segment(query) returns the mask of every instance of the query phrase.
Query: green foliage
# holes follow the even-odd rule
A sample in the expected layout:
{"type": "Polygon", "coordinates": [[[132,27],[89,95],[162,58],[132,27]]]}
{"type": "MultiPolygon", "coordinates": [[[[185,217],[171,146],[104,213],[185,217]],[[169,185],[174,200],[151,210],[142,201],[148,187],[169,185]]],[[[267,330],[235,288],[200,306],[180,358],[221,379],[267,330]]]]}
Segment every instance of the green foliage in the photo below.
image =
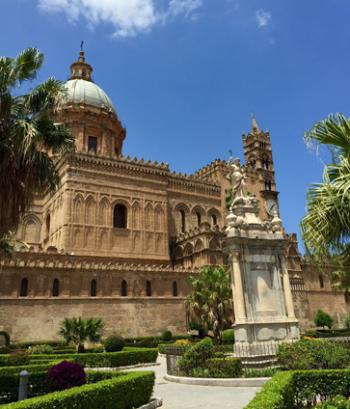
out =
{"type": "Polygon", "coordinates": [[[96,368],[99,367],[114,367],[127,366],[142,363],[156,362],[158,353],[158,349],[134,348],[136,349],[111,353],[95,353],[73,354],[45,355],[37,355],[36,358],[45,360],[49,359],[56,360],[67,360],[79,363],[86,367],[96,368]]]}
{"type": "Polygon", "coordinates": [[[114,335],[109,337],[104,341],[104,347],[107,353],[108,352],[116,352],[120,351],[124,348],[125,344],[125,342],[123,338],[119,336],[114,335]]]}
{"type": "Polygon", "coordinates": [[[302,340],[294,343],[284,343],[279,346],[277,353],[278,362],[283,368],[290,369],[330,369],[345,368],[349,366],[350,362],[350,354],[349,350],[336,343],[320,340],[302,340]]]}
{"type": "Polygon", "coordinates": [[[64,338],[67,343],[74,343],[77,347],[77,352],[84,352],[84,343],[88,340],[91,342],[96,342],[100,341],[103,331],[104,325],[102,319],[97,318],[93,318],[83,319],[81,317],[77,318],[66,318],[61,322],[60,327],[59,334],[64,338]]]}
{"type": "MultiPolygon", "coordinates": [[[[270,381],[265,384],[262,389],[250,403],[244,409],[292,409],[304,407],[310,407],[316,404],[317,401],[325,402],[338,396],[346,397],[350,396],[350,370],[309,370],[301,371],[277,372],[270,381]]],[[[333,409],[334,406],[320,406],[324,409],[333,409]]],[[[336,405],[335,409],[339,409],[336,405]]]]}
{"type": "Polygon", "coordinates": [[[333,320],[331,316],[325,312],[323,310],[319,309],[316,314],[315,319],[314,321],[316,326],[321,327],[327,327],[330,329],[331,329],[333,324],[333,320]]]}
{"type": "Polygon", "coordinates": [[[61,102],[64,95],[64,86],[61,82],[51,78],[33,88],[27,83],[35,78],[43,62],[43,54],[35,48],[27,48],[14,58],[6,57],[0,57],[0,167],[0,241],[1,249],[4,250],[4,240],[1,240],[11,230],[16,231],[20,218],[26,211],[30,203],[34,192],[41,192],[54,191],[58,185],[59,176],[49,152],[53,149],[59,154],[74,149],[74,139],[67,127],[54,121],[52,115],[61,102]],[[20,95],[20,85],[25,85],[26,94],[20,95]]]}
{"type": "Polygon", "coordinates": [[[247,378],[253,378],[270,377],[274,376],[278,370],[276,368],[270,367],[266,367],[268,368],[250,369],[252,368],[246,369],[244,369],[242,376],[242,377],[247,378]]]}
{"type": "Polygon", "coordinates": [[[6,355],[0,355],[0,367],[3,366],[15,366],[26,365],[28,364],[30,360],[30,356],[24,351],[16,351],[6,355]]]}
{"type": "Polygon", "coordinates": [[[349,264],[350,258],[350,248],[349,244],[350,232],[350,197],[349,193],[350,173],[350,120],[340,114],[330,116],[324,120],[317,123],[305,136],[307,143],[322,145],[328,148],[331,154],[331,164],[325,166],[323,176],[323,182],[313,184],[307,194],[307,213],[301,223],[301,227],[303,238],[307,251],[319,265],[323,265],[331,260],[337,271],[332,274],[338,286],[349,289],[350,283],[349,264]]]}
{"type": "Polygon", "coordinates": [[[163,332],[161,336],[161,340],[164,341],[171,341],[172,339],[172,332],[168,330],[167,330],[163,332]]]}
{"type": "Polygon", "coordinates": [[[206,365],[209,371],[209,377],[216,378],[236,378],[241,376],[242,372],[242,365],[240,359],[234,358],[212,358],[207,360],[206,365]]]}
{"type": "Polygon", "coordinates": [[[232,293],[229,274],[223,266],[215,267],[207,266],[201,269],[199,274],[190,277],[190,283],[192,287],[192,292],[186,297],[186,303],[190,310],[195,322],[199,320],[201,326],[207,329],[213,327],[214,336],[216,340],[221,341],[221,331],[227,326],[230,317],[229,313],[232,305],[232,293]]]}
{"type": "Polygon", "coordinates": [[[187,375],[191,375],[192,370],[196,368],[205,368],[206,361],[214,356],[214,352],[213,343],[210,338],[206,338],[201,341],[195,344],[187,350],[184,354],[179,360],[178,365],[179,369],[187,375]]]}
{"type": "Polygon", "coordinates": [[[105,380],[100,380],[96,383],[91,383],[59,392],[50,393],[43,396],[5,405],[1,409],[87,409],[116,409],[133,409],[149,402],[152,394],[154,384],[155,376],[153,372],[133,372],[135,373],[109,374],[105,377],[100,374],[92,376],[97,380],[102,377],[105,380]]]}
{"type": "MultiPolygon", "coordinates": [[[[54,352],[54,351],[53,347],[47,344],[42,344],[44,345],[36,345],[32,347],[29,347],[27,351],[31,354],[53,354],[54,352]]],[[[55,353],[57,353],[56,351],[55,353]]]]}
{"type": "Polygon", "coordinates": [[[225,344],[234,344],[235,338],[234,334],[234,330],[232,329],[228,329],[223,331],[222,332],[222,343],[225,344]]]}
{"type": "Polygon", "coordinates": [[[7,346],[7,348],[10,344],[10,338],[9,334],[5,331],[0,331],[0,337],[3,337],[5,341],[5,346],[7,346]]]}
{"type": "Polygon", "coordinates": [[[350,315],[346,315],[343,319],[343,322],[346,329],[350,329],[350,315]]]}
{"type": "Polygon", "coordinates": [[[293,376],[292,372],[279,372],[269,381],[265,384],[260,392],[258,392],[254,399],[244,408],[246,409],[294,409],[294,399],[293,376]]]}
{"type": "Polygon", "coordinates": [[[317,406],[318,409],[350,409],[350,401],[346,398],[342,396],[335,396],[335,397],[329,400],[318,405],[317,406]]]}

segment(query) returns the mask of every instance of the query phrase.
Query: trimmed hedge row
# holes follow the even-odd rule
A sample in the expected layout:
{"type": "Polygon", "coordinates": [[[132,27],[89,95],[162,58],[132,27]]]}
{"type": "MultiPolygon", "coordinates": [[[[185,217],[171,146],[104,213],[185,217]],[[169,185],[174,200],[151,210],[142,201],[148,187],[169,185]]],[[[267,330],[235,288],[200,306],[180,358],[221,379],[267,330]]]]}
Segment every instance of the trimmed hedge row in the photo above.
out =
{"type": "MultiPolygon", "coordinates": [[[[47,362],[67,360],[77,362],[86,367],[112,367],[127,366],[142,363],[150,363],[156,361],[158,353],[157,349],[137,348],[113,353],[95,353],[73,354],[51,354],[43,355],[45,354],[33,355],[30,356],[30,363],[35,363],[37,364],[41,361],[47,362]]],[[[13,358],[9,355],[0,355],[0,367],[5,366],[13,366],[13,358]]]]}
{"type": "Polygon", "coordinates": [[[72,388],[64,391],[51,393],[42,396],[4,405],[0,409],[87,409],[85,408],[94,409],[133,409],[149,402],[153,391],[155,376],[153,372],[136,372],[119,374],[111,373],[107,375],[95,375],[105,379],[94,383],[72,388]]]}
{"type": "Polygon", "coordinates": [[[293,409],[302,407],[315,405],[318,399],[324,401],[337,395],[341,395],[347,397],[350,395],[350,370],[317,370],[278,372],[270,381],[266,383],[262,389],[250,403],[244,409],[293,409]]]}
{"type": "Polygon", "coordinates": [[[149,349],[141,348],[127,351],[123,351],[112,353],[91,353],[77,354],[49,355],[37,355],[36,358],[42,357],[42,359],[51,359],[69,360],[73,362],[77,362],[86,367],[116,367],[133,365],[141,363],[150,363],[156,361],[158,354],[158,349],[149,349]]]}

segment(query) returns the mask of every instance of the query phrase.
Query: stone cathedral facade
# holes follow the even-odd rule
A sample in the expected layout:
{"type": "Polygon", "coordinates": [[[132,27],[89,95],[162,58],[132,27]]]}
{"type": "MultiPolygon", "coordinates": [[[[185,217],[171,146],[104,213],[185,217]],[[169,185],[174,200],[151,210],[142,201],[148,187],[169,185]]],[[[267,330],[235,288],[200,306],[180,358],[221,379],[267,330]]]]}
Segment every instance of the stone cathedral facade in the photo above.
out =
{"type": "MultiPolygon", "coordinates": [[[[78,60],[71,65],[71,75],[66,84],[67,92],[64,103],[56,115],[57,121],[67,123],[76,138],[76,153],[55,158],[61,181],[59,188],[54,194],[38,196],[19,226],[17,236],[24,244],[11,259],[0,259],[0,329],[9,332],[14,340],[55,340],[60,321],[67,316],[103,317],[107,333],[119,333],[125,336],[154,335],[168,328],[174,333],[185,333],[187,328],[184,300],[189,290],[188,277],[204,265],[227,264],[227,258],[222,251],[226,228],[227,203],[230,190],[229,165],[225,160],[217,160],[190,175],[173,172],[166,163],[153,162],[123,156],[123,143],[127,135],[111,101],[105,92],[92,81],[92,69],[81,52],[78,60]]],[[[311,325],[315,313],[319,307],[333,315],[337,323],[350,310],[342,292],[334,292],[327,277],[316,271],[298,252],[296,234],[285,235],[287,246],[286,258],[296,314],[302,328],[311,325]]],[[[269,132],[262,132],[253,118],[252,128],[243,138],[245,165],[248,175],[247,188],[260,202],[260,219],[270,221],[278,210],[278,194],[276,186],[271,144],[269,132]]]]}

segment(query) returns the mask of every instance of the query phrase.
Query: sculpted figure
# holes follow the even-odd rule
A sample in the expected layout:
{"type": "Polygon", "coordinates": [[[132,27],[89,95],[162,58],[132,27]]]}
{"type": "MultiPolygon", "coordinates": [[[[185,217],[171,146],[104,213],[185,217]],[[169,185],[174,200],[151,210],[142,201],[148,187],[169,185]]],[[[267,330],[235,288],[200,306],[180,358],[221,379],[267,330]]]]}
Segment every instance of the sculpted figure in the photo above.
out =
{"type": "Polygon", "coordinates": [[[233,159],[230,164],[230,171],[227,177],[231,181],[232,200],[232,204],[237,198],[241,197],[243,198],[247,197],[246,182],[246,175],[244,171],[240,165],[239,159],[233,159]]]}

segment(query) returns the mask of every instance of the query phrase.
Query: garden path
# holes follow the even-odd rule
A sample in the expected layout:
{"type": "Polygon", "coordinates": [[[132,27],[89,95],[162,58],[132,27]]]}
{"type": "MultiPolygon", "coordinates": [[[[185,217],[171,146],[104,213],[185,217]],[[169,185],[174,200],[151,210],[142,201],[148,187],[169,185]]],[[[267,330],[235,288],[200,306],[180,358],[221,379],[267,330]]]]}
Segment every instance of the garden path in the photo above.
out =
{"type": "Polygon", "coordinates": [[[164,381],[164,376],[166,373],[166,363],[164,357],[159,357],[158,361],[161,365],[144,368],[139,368],[139,370],[154,370],[156,374],[156,381],[154,393],[155,397],[163,399],[163,405],[160,409],[243,409],[260,389],[256,387],[219,387],[207,386],[185,385],[164,381]]]}

